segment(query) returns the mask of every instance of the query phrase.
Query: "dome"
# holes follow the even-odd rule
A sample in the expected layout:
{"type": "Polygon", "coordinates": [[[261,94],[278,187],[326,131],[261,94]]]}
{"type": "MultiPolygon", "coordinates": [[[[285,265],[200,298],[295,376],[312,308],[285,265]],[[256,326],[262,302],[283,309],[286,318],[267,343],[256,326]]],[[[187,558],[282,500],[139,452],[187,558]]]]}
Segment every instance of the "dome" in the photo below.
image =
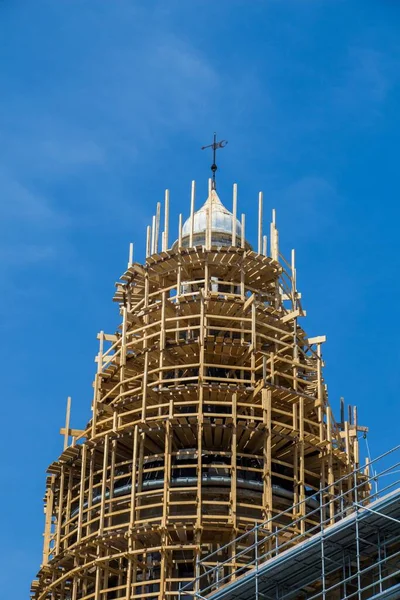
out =
{"type": "MultiPolygon", "coordinates": [[[[231,239],[233,227],[233,215],[229,210],[224,207],[217,194],[215,189],[212,189],[209,196],[204,204],[194,215],[194,225],[193,234],[197,239],[201,233],[204,236],[207,226],[207,218],[208,210],[211,209],[211,216],[213,239],[217,242],[224,245],[231,245],[231,239]],[[222,234],[214,236],[214,234],[222,234]]],[[[182,230],[182,240],[190,236],[190,218],[185,221],[182,230]]],[[[236,218],[236,234],[240,240],[242,231],[240,221],[236,218]]]]}

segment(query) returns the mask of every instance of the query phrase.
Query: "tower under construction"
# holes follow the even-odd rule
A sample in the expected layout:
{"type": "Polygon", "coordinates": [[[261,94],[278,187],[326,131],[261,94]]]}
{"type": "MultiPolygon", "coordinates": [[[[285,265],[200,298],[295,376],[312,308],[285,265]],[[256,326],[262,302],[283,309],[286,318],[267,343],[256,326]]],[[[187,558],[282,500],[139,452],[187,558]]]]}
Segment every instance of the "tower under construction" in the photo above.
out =
{"type": "Polygon", "coordinates": [[[230,211],[221,203],[214,182],[209,180],[205,203],[196,211],[196,185],[192,182],[189,219],[179,218],[177,239],[170,244],[169,191],[147,230],[144,262],[135,262],[131,244],[127,268],[116,285],[115,299],[122,320],[116,333],[100,332],[91,419],[83,430],[70,427],[69,407],[64,430],[64,451],[49,467],[46,485],[44,544],[41,568],[31,588],[34,600],[182,599],[197,595],[200,599],[220,588],[219,579],[230,585],[254,568],[254,552],[257,547],[267,560],[282,543],[287,551],[332,525],[372,491],[367,472],[359,469],[357,410],[343,411],[336,422],[330,407],[323,372],[322,346],[325,336],[309,337],[301,324],[305,315],[297,285],[295,253],[285,259],[280,252],[275,213],[265,236],[262,192],[258,199],[258,232],[254,243],[247,239],[245,214],[238,218],[238,188],[234,184],[230,211]]]}

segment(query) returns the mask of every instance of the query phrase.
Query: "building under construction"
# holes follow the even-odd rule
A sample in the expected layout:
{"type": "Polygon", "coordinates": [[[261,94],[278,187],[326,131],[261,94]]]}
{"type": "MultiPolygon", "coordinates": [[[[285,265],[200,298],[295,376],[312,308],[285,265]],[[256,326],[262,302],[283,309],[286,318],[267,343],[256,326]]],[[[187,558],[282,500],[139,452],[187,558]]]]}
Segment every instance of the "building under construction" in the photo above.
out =
{"type": "MultiPolygon", "coordinates": [[[[246,237],[245,214],[238,219],[237,185],[233,185],[232,212],[218,198],[214,180],[210,180],[206,202],[196,211],[196,189],[192,182],[189,219],[179,219],[178,240],[169,243],[169,191],[147,230],[145,262],[135,262],[131,245],[128,265],[116,287],[115,299],[122,321],[116,333],[100,332],[91,419],[84,430],[71,428],[69,403],[64,434],[64,451],[49,468],[46,486],[44,544],[41,568],[31,587],[34,600],[114,600],[216,598],[400,598],[381,594],[397,588],[400,553],[400,511],[396,492],[387,495],[377,492],[375,466],[360,467],[358,437],[365,430],[357,424],[357,410],[343,411],[338,422],[331,411],[324,381],[322,351],[324,336],[309,337],[301,325],[305,314],[297,286],[294,250],[288,259],[281,256],[274,210],[267,237],[263,229],[263,198],[260,192],[258,234],[254,244],[246,237]]],[[[381,458],[386,475],[397,470],[387,466],[388,457],[381,458]]]]}

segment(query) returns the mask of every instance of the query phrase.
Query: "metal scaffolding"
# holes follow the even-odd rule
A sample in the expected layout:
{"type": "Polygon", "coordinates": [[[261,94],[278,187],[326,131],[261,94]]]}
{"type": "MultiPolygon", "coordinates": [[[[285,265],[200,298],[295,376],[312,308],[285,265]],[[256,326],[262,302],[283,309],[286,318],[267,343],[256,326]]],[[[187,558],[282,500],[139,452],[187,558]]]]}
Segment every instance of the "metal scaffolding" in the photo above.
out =
{"type": "Polygon", "coordinates": [[[275,516],[267,522],[259,524],[224,547],[202,559],[197,566],[197,577],[191,582],[181,587],[179,600],[190,598],[213,600],[234,600],[253,598],[257,600],[293,600],[297,599],[318,600],[400,598],[400,445],[367,464],[369,474],[366,481],[364,473],[360,481],[361,468],[353,471],[353,485],[334,498],[337,509],[333,523],[327,508],[331,502],[329,486],[322,489],[313,497],[318,505],[314,510],[282,527],[287,511],[275,516]],[[306,533],[294,536],[289,534],[293,529],[302,530],[298,522],[302,520],[306,522],[306,533]],[[231,544],[237,549],[236,555],[232,557],[228,549],[231,544]],[[222,555],[230,555],[229,559],[220,561],[222,555]],[[230,565],[242,563],[238,568],[232,569],[230,565]],[[314,516],[314,521],[310,526],[310,521],[314,516]]]}

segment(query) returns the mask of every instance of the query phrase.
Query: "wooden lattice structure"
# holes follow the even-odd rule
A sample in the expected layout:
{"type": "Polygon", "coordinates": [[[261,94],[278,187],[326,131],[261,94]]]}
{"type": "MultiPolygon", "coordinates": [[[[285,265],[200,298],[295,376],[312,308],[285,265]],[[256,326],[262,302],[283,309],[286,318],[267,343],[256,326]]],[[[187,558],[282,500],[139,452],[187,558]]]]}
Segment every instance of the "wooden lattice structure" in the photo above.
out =
{"type": "MultiPolygon", "coordinates": [[[[298,322],[304,315],[297,286],[294,252],[289,263],[280,255],[275,218],[271,224],[268,253],[266,237],[262,235],[262,197],[260,193],[258,249],[254,251],[245,239],[245,220],[236,220],[236,185],[233,198],[233,215],[222,206],[212,186],[206,204],[195,214],[193,185],[190,219],[183,225],[180,217],[178,242],[168,247],[168,192],[165,207],[165,226],[159,251],[160,205],[147,236],[145,264],[134,263],[132,255],[116,291],[122,322],[116,334],[100,332],[92,416],[86,430],[70,430],[68,408],[64,452],[50,467],[46,487],[44,549],[41,569],[31,588],[35,600],[94,600],[154,598],[177,598],[178,586],[194,578],[197,560],[237,537],[240,533],[293,506],[292,517],[304,516],[313,504],[306,499],[321,486],[331,485],[330,515],[334,521],[336,480],[351,473],[358,461],[356,413],[338,424],[333,419],[323,378],[321,350],[324,337],[309,338],[298,322]]],[[[308,521],[300,522],[306,536],[308,521]]],[[[292,534],[285,521],[285,536],[292,534]]]]}

